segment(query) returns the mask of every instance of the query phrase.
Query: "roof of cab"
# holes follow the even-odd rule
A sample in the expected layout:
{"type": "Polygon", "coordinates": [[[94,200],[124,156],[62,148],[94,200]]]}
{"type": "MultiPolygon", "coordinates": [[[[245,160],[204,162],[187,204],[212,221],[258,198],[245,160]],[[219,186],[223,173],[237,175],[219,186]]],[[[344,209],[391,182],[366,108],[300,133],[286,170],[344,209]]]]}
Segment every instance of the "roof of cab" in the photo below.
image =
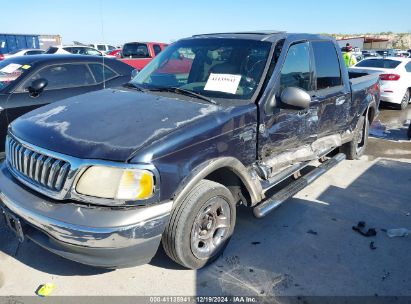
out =
{"type": "Polygon", "coordinates": [[[284,31],[266,30],[268,31],[255,31],[237,32],[217,33],[203,34],[191,36],[194,38],[221,38],[244,39],[253,40],[274,42],[281,38],[307,39],[333,40],[334,38],[326,36],[316,35],[318,34],[294,33],[288,33],[284,31]]]}

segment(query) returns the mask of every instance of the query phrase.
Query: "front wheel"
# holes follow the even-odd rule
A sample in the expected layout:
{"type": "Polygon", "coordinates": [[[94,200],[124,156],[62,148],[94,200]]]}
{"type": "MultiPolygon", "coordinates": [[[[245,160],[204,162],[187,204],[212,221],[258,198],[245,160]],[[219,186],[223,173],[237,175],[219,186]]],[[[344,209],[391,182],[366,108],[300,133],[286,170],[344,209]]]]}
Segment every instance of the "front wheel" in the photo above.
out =
{"type": "Polygon", "coordinates": [[[361,116],[358,121],[356,128],[354,132],[352,141],[345,144],[341,147],[341,151],[346,154],[347,158],[351,160],[357,159],[363,155],[365,151],[366,147],[368,143],[369,127],[369,123],[365,116],[361,116]]]}
{"type": "Polygon", "coordinates": [[[228,189],[219,183],[207,180],[202,180],[192,189],[188,195],[179,202],[173,209],[170,220],[163,235],[162,242],[165,251],[171,259],[185,267],[192,269],[198,269],[213,261],[220,256],[227,245],[233,232],[236,218],[236,206],[234,197],[228,189]]]}

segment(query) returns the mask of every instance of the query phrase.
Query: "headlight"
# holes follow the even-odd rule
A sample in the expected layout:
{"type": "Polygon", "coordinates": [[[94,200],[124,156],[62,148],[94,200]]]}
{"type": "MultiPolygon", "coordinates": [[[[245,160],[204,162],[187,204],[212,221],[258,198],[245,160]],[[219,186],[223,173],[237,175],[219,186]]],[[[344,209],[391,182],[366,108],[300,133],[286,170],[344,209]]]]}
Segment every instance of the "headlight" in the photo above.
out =
{"type": "Polygon", "coordinates": [[[76,188],[77,193],[90,196],[102,198],[124,200],[142,200],[150,198],[154,192],[154,176],[150,171],[138,169],[125,169],[112,167],[98,166],[92,166],[85,171],[77,183],[76,188]]]}

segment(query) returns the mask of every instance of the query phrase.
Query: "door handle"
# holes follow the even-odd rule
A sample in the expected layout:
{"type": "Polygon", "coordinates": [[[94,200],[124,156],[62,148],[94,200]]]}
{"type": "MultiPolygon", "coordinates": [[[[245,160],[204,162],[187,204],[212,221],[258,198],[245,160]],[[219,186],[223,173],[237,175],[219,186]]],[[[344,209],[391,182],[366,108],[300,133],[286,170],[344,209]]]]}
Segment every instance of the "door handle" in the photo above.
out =
{"type": "Polygon", "coordinates": [[[336,105],[341,105],[345,103],[346,99],[346,97],[344,96],[337,98],[335,102],[336,105]]]}

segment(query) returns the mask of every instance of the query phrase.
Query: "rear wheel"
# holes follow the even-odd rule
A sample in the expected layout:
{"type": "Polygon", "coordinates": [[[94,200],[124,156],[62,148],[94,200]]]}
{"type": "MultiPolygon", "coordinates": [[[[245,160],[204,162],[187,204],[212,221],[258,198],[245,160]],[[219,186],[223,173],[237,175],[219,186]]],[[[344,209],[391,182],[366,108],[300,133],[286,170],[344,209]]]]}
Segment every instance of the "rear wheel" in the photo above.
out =
{"type": "Polygon", "coordinates": [[[202,180],[195,186],[187,196],[177,203],[172,212],[170,221],[163,235],[162,242],[164,249],[168,256],[176,262],[187,268],[196,269],[200,268],[213,261],[221,254],[227,245],[234,230],[236,215],[236,206],[234,197],[228,189],[219,183],[207,180],[202,180]]]}
{"type": "Polygon", "coordinates": [[[369,127],[369,123],[365,116],[361,116],[358,121],[354,134],[352,141],[345,144],[341,147],[341,151],[346,154],[347,158],[351,160],[357,159],[363,155],[365,151],[368,141],[369,127]]]}
{"type": "Polygon", "coordinates": [[[400,108],[401,110],[405,110],[407,107],[410,100],[410,90],[407,90],[403,97],[403,99],[401,101],[400,108]]]}

